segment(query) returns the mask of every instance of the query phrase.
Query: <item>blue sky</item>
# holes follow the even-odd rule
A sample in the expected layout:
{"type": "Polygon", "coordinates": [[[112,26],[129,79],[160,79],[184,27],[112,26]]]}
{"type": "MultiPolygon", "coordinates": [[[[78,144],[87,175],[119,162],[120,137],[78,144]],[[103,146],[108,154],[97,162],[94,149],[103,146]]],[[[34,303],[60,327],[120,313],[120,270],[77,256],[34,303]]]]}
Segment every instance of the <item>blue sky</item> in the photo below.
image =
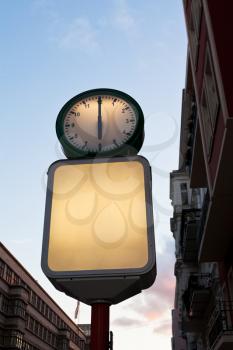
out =
{"type": "MultiPolygon", "coordinates": [[[[149,0],[145,2],[137,0],[84,1],[78,0],[1,0],[0,5],[0,33],[1,51],[0,62],[1,136],[0,140],[1,150],[1,199],[0,203],[1,219],[1,240],[65,310],[72,318],[76,302],[56,291],[41,273],[40,264],[47,168],[53,161],[63,158],[55,133],[55,123],[58,112],[66,101],[80,92],[97,87],[107,87],[121,90],[131,95],[137,100],[143,109],[146,120],[145,128],[146,134],[144,145],[140,153],[150,160],[153,170],[153,188],[158,268],[158,277],[154,287],[127,301],[111,308],[111,328],[114,332],[114,350],[121,350],[132,348],[132,340],[136,350],[142,347],[170,349],[170,310],[173,304],[174,286],[173,268],[174,258],[174,246],[172,236],[169,230],[169,219],[172,212],[169,199],[169,172],[178,167],[178,154],[181,95],[185,77],[186,39],[182,5],[180,0],[149,0]]],[[[90,322],[90,308],[82,304],[80,311],[79,322],[90,322]]]]}

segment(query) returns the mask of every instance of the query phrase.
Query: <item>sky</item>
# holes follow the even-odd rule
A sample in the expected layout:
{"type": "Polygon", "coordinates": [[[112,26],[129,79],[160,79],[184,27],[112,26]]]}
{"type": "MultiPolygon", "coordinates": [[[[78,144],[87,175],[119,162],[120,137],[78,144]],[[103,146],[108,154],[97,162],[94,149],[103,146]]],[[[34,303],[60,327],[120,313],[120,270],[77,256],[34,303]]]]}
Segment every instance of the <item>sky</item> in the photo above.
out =
{"type": "MultiPolygon", "coordinates": [[[[111,329],[114,334],[114,350],[138,349],[171,349],[171,311],[173,304],[175,287],[174,270],[174,242],[169,224],[172,213],[169,197],[169,172],[178,167],[179,134],[182,90],[185,83],[186,37],[182,5],[181,0],[94,0],[90,1],[72,0],[0,0],[0,36],[1,48],[0,63],[1,149],[0,156],[1,164],[0,239],[33,276],[73,320],[76,301],[57,291],[43,274],[40,265],[47,174],[48,166],[56,160],[65,158],[60,148],[55,131],[55,123],[57,115],[62,106],[73,96],[86,90],[102,87],[117,89],[129,93],[140,105],[145,115],[145,141],[140,153],[151,162],[153,178],[153,195],[158,276],[153,286],[134,297],[111,307],[110,317],[111,329]]],[[[81,303],[78,323],[90,323],[90,307],[81,303]]]]}

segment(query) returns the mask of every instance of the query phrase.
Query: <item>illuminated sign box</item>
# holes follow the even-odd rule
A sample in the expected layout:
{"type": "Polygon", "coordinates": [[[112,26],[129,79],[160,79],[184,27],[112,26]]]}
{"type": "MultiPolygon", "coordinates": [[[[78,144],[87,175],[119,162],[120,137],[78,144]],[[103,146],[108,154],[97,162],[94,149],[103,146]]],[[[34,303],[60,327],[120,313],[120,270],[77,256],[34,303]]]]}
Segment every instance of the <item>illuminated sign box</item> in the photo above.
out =
{"type": "Polygon", "coordinates": [[[116,303],[138,293],[143,289],[149,287],[154,281],[156,274],[155,251],[152,202],[151,195],[151,175],[149,163],[144,157],[128,157],[76,160],[64,160],[53,163],[49,168],[42,256],[42,268],[44,272],[57,289],[88,304],[100,300],[112,303],[116,303]]]}

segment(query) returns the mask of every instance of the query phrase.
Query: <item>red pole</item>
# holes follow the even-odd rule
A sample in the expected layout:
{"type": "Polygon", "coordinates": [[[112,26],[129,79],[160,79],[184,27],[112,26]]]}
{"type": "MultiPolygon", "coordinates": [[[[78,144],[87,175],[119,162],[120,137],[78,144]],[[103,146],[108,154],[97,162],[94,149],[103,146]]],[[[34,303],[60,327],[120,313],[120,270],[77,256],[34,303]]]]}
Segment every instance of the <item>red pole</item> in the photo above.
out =
{"type": "Polygon", "coordinates": [[[108,350],[109,348],[109,309],[110,305],[106,303],[94,303],[96,304],[92,304],[91,321],[91,345],[90,349],[93,350],[108,350]]]}

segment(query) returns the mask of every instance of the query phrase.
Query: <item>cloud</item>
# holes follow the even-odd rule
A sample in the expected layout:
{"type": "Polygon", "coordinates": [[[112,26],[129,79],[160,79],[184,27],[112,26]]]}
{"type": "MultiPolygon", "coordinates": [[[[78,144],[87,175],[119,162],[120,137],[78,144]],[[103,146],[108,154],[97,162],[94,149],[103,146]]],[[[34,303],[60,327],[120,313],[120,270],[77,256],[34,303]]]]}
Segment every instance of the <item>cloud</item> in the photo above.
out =
{"type": "Polygon", "coordinates": [[[127,2],[124,0],[116,1],[115,2],[115,14],[114,21],[115,19],[115,24],[118,28],[123,30],[126,31],[130,30],[134,30],[136,26],[136,22],[134,18],[130,12],[127,2]]]}
{"type": "Polygon", "coordinates": [[[127,317],[123,317],[121,318],[117,318],[113,321],[113,325],[123,327],[136,327],[145,326],[145,322],[143,320],[139,320],[134,318],[127,317]]]}
{"type": "Polygon", "coordinates": [[[145,290],[126,305],[127,311],[130,310],[136,315],[135,319],[139,321],[144,325],[152,322],[156,324],[155,331],[157,331],[165,334],[170,333],[171,323],[171,318],[166,318],[173,306],[175,290],[175,279],[173,275],[174,263],[173,259],[171,259],[171,255],[174,249],[172,244],[169,242],[165,245],[164,253],[157,254],[158,268],[158,275],[154,284],[149,289],[145,290]]]}
{"type": "Polygon", "coordinates": [[[73,20],[64,31],[60,36],[58,36],[56,40],[60,48],[69,49],[77,49],[86,53],[92,53],[100,49],[100,47],[97,36],[97,32],[92,25],[88,18],[79,17],[73,20]]]}
{"type": "Polygon", "coordinates": [[[141,21],[140,17],[136,15],[136,14],[129,6],[126,0],[116,0],[115,2],[114,13],[112,21],[114,27],[119,30],[123,32],[130,41],[136,37],[137,37],[138,40],[138,37],[140,33],[139,26],[141,21]]]}
{"type": "Polygon", "coordinates": [[[118,318],[113,321],[114,326],[135,327],[139,327],[152,326],[154,332],[166,335],[171,333],[171,321],[170,314],[174,301],[175,283],[175,279],[173,276],[173,262],[168,260],[168,255],[164,254],[162,258],[162,265],[165,260],[167,266],[160,266],[160,273],[154,285],[149,289],[144,291],[139,295],[128,301],[124,308],[124,312],[130,316],[118,318]]]}
{"type": "Polygon", "coordinates": [[[161,335],[161,334],[169,336],[170,334],[171,336],[171,321],[172,320],[169,319],[165,320],[153,328],[153,332],[157,334],[161,335]]]}

